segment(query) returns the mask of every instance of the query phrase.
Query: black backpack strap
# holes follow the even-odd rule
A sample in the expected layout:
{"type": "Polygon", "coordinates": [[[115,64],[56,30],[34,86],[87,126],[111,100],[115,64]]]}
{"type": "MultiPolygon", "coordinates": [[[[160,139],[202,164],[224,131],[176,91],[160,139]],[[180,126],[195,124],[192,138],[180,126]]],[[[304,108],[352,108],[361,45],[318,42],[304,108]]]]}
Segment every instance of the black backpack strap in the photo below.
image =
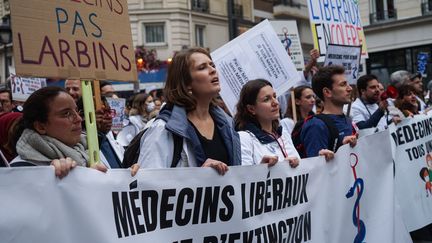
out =
{"type": "Polygon", "coordinates": [[[318,114],[314,116],[323,121],[327,127],[329,131],[329,136],[330,134],[328,141],[328,149],[334,152],[336,152],[338,148],[342,145],[342,141],[339,141],[339,131],[335,125],[334,122],[328,115],[324,114],[318,114]]]}
{"type": "Polygon", "coordinates": [[[183,146],[183,138],[180,136],[174,133],[172,133],[174,143],[174,147],[173,156],[171,164],[171,168],[177,167],[178,163],[179,162],[181,158],[181,154],[183,146]]]}
{"type": "Polygon", "coordinates": [[[140,152],[140,145],[141,138],[144,134],[147,129],[143,129],[145,130],[140,131],[131,141],[125,150],[123,159],[121,164],[123,169],[124,168],[128,168],[132,166],[134,164],[138,162],[138,160],[140,152]]]}

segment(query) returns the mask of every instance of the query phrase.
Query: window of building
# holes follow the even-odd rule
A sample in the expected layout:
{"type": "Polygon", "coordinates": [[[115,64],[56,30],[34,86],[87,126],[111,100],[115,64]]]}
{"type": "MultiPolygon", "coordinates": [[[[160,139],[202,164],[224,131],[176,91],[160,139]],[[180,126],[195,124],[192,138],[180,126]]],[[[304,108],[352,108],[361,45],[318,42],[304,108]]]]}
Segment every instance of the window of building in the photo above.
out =
{"type": "Polygon", "coordinates": [[[421,46],[395,50],[386,51],[374,53],[369,53],[369,57],[366,62],[368,74],[369,73],[377,75],[380,81],[387,85],[389,82],[389,78],[392,73],[399,70],[406,70],[412,73],[417,72],[418,56],[419,53],[427,53],[429,57],[427,61],[426,70],[426,76],[423,80],[425,83],[425,80],[429,80],[432,75],[432,45],[428,45],[424,46],[421,46]]]}
{"type": "Polygon", "coordinates": [[[373,24],[379,22],[396,19],[397,17],[397,12],[394,6],[394,0],[371,0],[370,5],[370,23],[373,24]]]}
{"type": "Polygon", "coordinates": [[[195,30],[195,34],[196,46],[203,47],[205,46],[205,37],[204,39],[205,33],[205,26],[200,25],[196,25],[195,30]]]}
{"type": "Polygon", "coordinates": [[[422,10],[422,14],[425,15],[432,14],[432,0],[422,0],[421,6],[422,10]]]}
{"type": "Polygon", "coordinates": [[[209,0],[192,0],[192,10],[202,12],[209,12],[209,0]]]}
{"type": "Polygon", "coordinates": [[[155,44],[153,45],[165,44],[165,24],[163,23],[145,23],[144,26],[144,32],[143,30],[144,37],[143,39],[145,44],[155,44]]]}

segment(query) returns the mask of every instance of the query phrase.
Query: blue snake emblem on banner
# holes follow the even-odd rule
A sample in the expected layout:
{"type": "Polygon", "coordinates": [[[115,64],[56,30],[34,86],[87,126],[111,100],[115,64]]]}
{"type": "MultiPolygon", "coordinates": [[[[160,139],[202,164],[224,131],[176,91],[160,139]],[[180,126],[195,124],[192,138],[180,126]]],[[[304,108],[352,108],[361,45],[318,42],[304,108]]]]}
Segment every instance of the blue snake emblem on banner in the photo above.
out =
{"type": "Polygon", "coordinates": [[[351,153],[350,156],[351,161],[350,162],[350,166],[351,166],[354,178],[354,182],[352,186],[346,194],[346,198],[348,199],[354,196],[355,191],[357,191],[357,197],[354,206],[353,210],[352,219],[354,226],[357,227],[357,234],[354,239],[354,243],[363,243],[366,235],[366,227],[364,222],[360,218],[360,200],[362,196],[364,189],[364,182],[362,178],[357,177],[356,167],[359,161],[358,157],[355,153],[351,153]]]}

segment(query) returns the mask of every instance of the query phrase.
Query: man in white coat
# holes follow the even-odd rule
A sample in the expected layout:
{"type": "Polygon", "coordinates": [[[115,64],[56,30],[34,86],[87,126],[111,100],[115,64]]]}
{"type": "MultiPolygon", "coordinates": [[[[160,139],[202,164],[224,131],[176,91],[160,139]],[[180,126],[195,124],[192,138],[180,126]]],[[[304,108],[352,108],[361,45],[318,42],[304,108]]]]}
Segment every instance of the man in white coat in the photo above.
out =
{"type": "Polygon", "coordinates": [[[352,103],[351,111],[351,115],[352,119],[356,124],[359,129],[373,128],[377,127],[380,131],[387,127],[387,118],[385,114],[388,105],[387,100],[380,100],[380,92],[378,78],[374,75],[362,75],[357,81],[357,88],[359,93],[359,97],[352,103]]]}

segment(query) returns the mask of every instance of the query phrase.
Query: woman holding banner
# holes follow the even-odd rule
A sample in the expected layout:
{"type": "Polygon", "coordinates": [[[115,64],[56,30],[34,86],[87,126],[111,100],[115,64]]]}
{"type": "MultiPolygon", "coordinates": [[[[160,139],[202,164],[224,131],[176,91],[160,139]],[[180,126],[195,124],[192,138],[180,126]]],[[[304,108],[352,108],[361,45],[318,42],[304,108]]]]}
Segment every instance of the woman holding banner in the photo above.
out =
{"type": "Polygon", "coordinates": [[[150,168],[191,167],[213,167],[219,174],[223,174],[227,171],[229,166],[241,164],[240,143],[238,135],[234,130],[222,109],[217,106],[214,100],[219,94],[220,86],[217,72],[209,54],[204,48],[192,48],[178,52],[170,64],[164,91],[166,102],[159,115],[142,137],[140,153],[138,162],[141,167],[150,168]],[[180,146],[180,152],[178,157],[176,152],[180,146]]]}
{"type": "MultiPolygon", "coordinates": [[[[260,79],[250,81],[244,85],[241,91],[239,101],[237,105],[237,112],[235,119],[236,129],[240,130],[239,134],[240,136],[242,152],[242,165],[249,165],[258,164],[268,160],[269,165],[275,164],[277,161],[284,160],[288,161],[291,167],[298,167],[300,156],[294,146],[289,132],[284,130],[279,124],[279,104],[276,98],[276,94],[272,87],[271,83],[266,80],[260,79]]],[[[327,160],[331,159],[334,154],[328,150],[323,150],[320,154],[325,156],[327,160]]]]}
{"type": "MultiPolygon", "coordinates": [[[[87,152],[86,137],[82,133],[81,123],[82,119],[79,114],[76,103],[70,94],[65,90],[59,87],[52,86],[40,89],[33,93],[24,104],[23,111],[23,116],[18,125],[19,127],[14,139],[18,156],[9,164],[12,166],[29,166],[50,165],[54,166],[56,176],[61,178],[65,176],[76,166],[87,166],[89,159],[87,152]]],[[[108,169],[99,162],[91,167],[104,172],[108,169]]]]}

